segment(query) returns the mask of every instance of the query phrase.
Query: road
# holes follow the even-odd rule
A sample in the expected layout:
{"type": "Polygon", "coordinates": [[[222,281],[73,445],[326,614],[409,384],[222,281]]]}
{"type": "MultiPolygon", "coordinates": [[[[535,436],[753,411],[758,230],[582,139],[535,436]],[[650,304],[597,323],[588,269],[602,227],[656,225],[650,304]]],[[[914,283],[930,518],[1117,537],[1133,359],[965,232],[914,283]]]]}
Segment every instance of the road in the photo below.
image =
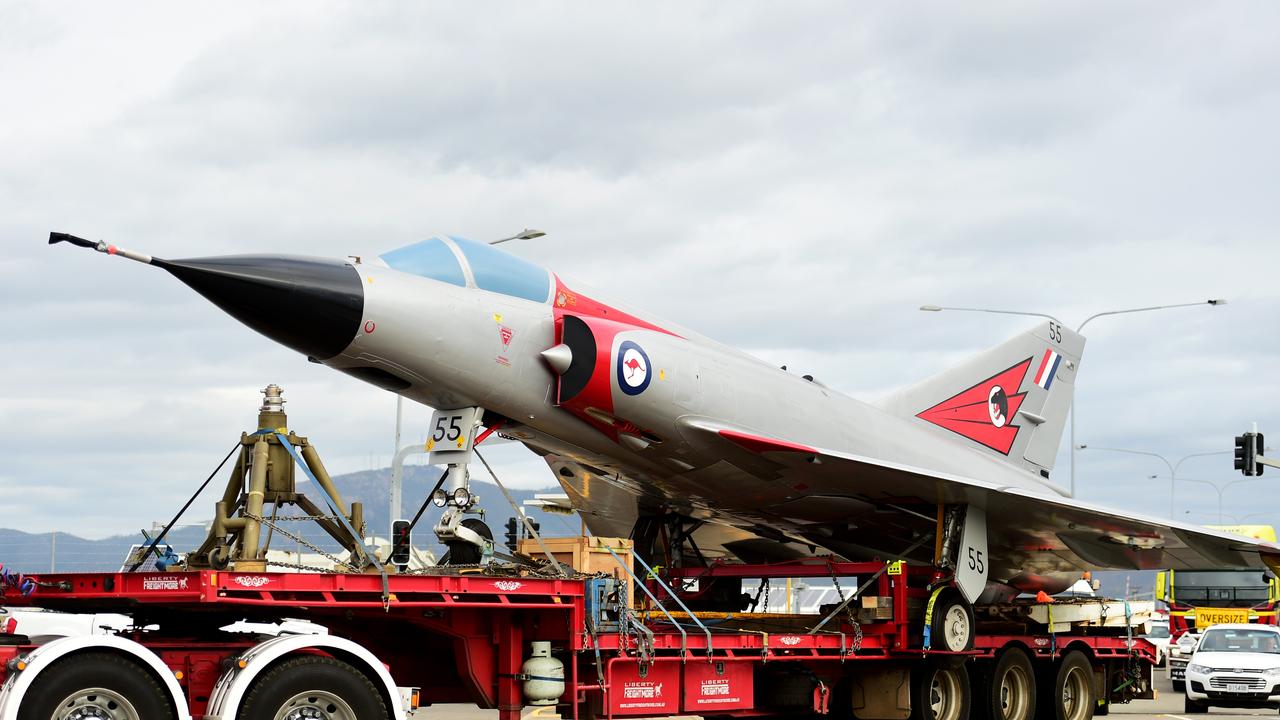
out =
{"type": "MultiPolygon", "coordinates": [[[[1136,701],[1127,705],[1117,705],[1112,708],[1112,715],[1123,715],[1125,720],[1199,720],[1205,716],[1188,716],[1183,713],[1183,695],[1173,691],[1169,681],[1165,679],[1163,670],[1157,669],[1156,687],[1158,691],[1158,698],[1154,700],[1136,701]]],[[[480,710],[468,705],[438,705],[418,711],[414,720],[496,720],[498,714],[496,710],[480,710]]],[[[1277,716],[1277,710],[1248,710],[1211,708],[1209,714],[1216,720],[1234,720],[1238,718],[1250,718],[1262,715],[1277,716]]],[[[551,708],[527,708],[523,716],[531,720],[554,720],[559,717],[551,708]]]]}

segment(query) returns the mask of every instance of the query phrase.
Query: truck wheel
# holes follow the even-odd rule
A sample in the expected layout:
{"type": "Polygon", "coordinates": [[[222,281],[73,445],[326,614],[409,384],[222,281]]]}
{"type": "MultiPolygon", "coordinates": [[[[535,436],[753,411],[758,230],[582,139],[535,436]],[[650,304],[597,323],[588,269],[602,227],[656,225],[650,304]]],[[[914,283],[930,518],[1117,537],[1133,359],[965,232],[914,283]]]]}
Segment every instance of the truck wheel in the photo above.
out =
{"type": "Polygon", "coordinates": [[[988,703],[991,720],[1030,720],[1035,717],[1036,701],[1036,688],[1035,677],[1030,660],[1024,651],[1015,647],[1003,652],[994,669],[989,686],[988,703]]]}
{"type": "Polygon", "coordinates": [[[348,664],[329,657],[317,656],[303,656],[287,660],[269,670],[256,681],[245,698],[238,716],[247,720],[388,720],[388,714],[381,695],[367,677],[348,664]]]}
{"type": "Polygon", "coordinates": [[[121,656],[108,653],[84,653],[58,661],[36,679],[24,697],[18,713],[18,720],[68,720],[74,718],[100,718],[108,720],[139,720],[166,719],[174,717],[174,709],[167,694],[156,678],[136,663],[121,656]]]}
{"type": "Polygon", "coordinates": [[[1047,720],[1091,720],[1095,704],[1092,669],[1085,655],[1079,651],[1069,651],[1062,659],[1057,667],[1044,715],[1047,720]]]}
{"type": "Polygon", "coordinates": [[[973,609],[956,590],[950,589],[943,592],[935,602],[930,624],[930,644],[933,649],[946,650],[955,652],[973,649],[975,620],[973,609]]]}
{"type": "Polygon", "coordinates": [[[969,717],[970,689],[967,672],[964,664],[952,662],[931,662],[912,672],[911,720],[965,720],[969,717]]]}

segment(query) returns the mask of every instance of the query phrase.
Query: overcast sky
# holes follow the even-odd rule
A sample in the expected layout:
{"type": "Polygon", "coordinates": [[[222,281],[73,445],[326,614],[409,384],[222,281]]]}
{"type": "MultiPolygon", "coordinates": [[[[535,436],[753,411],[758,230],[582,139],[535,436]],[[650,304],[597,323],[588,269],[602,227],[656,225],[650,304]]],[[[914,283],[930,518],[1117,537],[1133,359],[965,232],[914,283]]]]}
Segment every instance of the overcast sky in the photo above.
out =
{"type": "MultiPolygon", "coordinates": [[[[0,319],[0,526],[102,537],[166,519],[255,419],[259,388],[273,381],[285,387],[292,427],[313,440],[333,473],[386,465],[393,449],[394,396],[312,363],[241,326],[163,272],[45,241],[50,230],[62,230],[167,257],[259,252],[326,255],[374,254],[443,232],[484,240],[538,227],[548,237],[503,246],[628,302],[867,400],[931,374],[1034,323],[1030,318],[916,310],[925,303],[1047,312],[1075,326],[1094,312],[1222,297],[1230,304],[1102,318],[1090,324],[1078,395],[1078,442],[1180,456],[1222,450],[1224,455],[1186,460],[1178,476],[1224,484],[1242,477],[1230,469],[1231,438],[1256,421],[1280,443],[1275,312],[1280,300],[1280,140],[1280,7],[1274,3],[895,3],[342,3],[0,2],[0,319]]],[[[1157,458],[1084,450],[1078,458],[1078,495],[1089,500],[1168,515],[1169,471],[1157,458]]],[[[1280,524],[1279,470],[1224,490],[1225,518],[1280,524]]],[[[1217,493],[1205,484],[1178,482],[1176,515],[1199,523],[1217,520],[1217,493]]],[[[497,453],[499,471],[526,488],[552,484],[546,468],[515,446],[497,453]]],[[[430,410],[409,411],[406,439],[422,436],[430,410]]],[[[1067,483],[1066,439],[1053,479],[1067,483]]],[[[210,515],[212,496],[192,513],[210,515]]]]}

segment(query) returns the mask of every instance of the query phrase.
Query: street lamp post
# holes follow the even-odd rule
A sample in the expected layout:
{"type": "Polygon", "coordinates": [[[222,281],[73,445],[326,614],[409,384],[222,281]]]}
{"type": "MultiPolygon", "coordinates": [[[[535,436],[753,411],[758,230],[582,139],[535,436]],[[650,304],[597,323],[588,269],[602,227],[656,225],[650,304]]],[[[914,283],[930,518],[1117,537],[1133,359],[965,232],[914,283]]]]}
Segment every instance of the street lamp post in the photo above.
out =
{"type": "MultiPolygon", "coordinates": [[[[1219,523],[1221,523],[1224,515],[1223,508],[1223,500],[1226,490],[1233,485],[1262,479],[1258,477],[1251,477],[1230,481],[1224,484],[1220,485],[1213,481],[1193,478],[1177,478],[1180,480],[1209,485],[1214,489],[1218,497],[1218,511],[1219,523]]],[[[1154,479],[1158,476],[1154,475],[1150,478],[1154,479]]]]}
{"type": "MultiPolygon", "coordinates": [[[[1170,472],[1170,519],[1174,518],[1175,508],[1174,497],[1175,481],[1179,479],[1176,474],[1182,463],[1191,458],[1227,454],[1233,451],[1218,451],[1188,454],[1178,459],[1176,463],[1170,462],[1165,456],[1153,452],[1119,448],[1090,446],[1082,444],[1077,446],[1073,445],[1073,449],[1086,449],[1125,453],[1148,456],[1157,458],[1166,464],[1170,472]]],[[[1154,479],[1159,476],[1151,475],[1149,479],[1154,479]]],[[[1194,481],[1198,482],[1208,482],[1206,481],[1194,481]]]]}
{"type": "MultiPolygon", "coordinates": [[[[1228,303],[1225,299],[1216,298],[1199,302],[1152,306],[1100,312],[1088,317],[1076,328],[1075,333],[1080,334],[1086,325],[1094,319],[1105,316],[1205,305],[1218,306],[1228,303]]],[[[1023,315],[1048,318],[1060,323],[1055,317],[1042,313],[981,308],[951,307],[932,305],[923,305],[919,309],[923,311],[937,312],[944,310],[979,312],[1002,314],[1023,315]]],[[[1076,496],[1075,467],[1075,454],[1077,447],[1075,439],[1075,430],[1076,404],[1073,397],[1070,409],[1070,481],[1069,492],[1072,497],[1076,496]]]]}

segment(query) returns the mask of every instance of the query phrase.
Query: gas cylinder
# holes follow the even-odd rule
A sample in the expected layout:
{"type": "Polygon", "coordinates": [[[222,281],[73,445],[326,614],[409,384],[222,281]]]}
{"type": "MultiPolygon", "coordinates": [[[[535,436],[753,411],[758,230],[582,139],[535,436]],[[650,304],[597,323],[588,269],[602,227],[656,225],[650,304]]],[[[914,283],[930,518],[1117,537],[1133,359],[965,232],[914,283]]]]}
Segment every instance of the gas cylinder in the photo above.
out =
{"type": "Polygon", "coordinates": [[[536,706],[555,705],[565,690],[564,667],[561,661],[551,656],[551,643],[544,641],[533,641],[531,645],[531,655],[522,663],[521,673],[525,678],[522,688],[524,696],[528,704],[536,706]]]}

